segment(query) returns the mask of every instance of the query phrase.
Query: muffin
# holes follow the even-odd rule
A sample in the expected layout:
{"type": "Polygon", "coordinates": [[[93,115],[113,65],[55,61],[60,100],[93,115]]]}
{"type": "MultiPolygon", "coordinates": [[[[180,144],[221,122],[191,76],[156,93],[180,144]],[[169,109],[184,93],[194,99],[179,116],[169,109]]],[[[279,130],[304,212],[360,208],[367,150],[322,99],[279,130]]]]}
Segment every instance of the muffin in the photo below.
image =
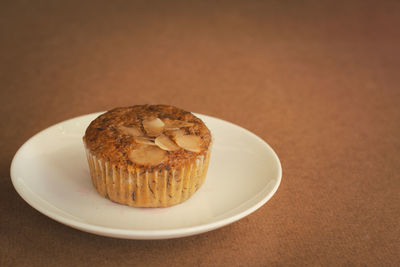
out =
{"type": "Polygon", "coordinates": [[[163,105],[134,105],[136,106],[116,108],[101,115],[91,122],[86,131],[83,140],[85,146],[92,182],[97,191],[100,195],[118,203],[136,207],[166,207],[182,203],[193,195],[204,182],[209,164],[212,139],[210,131],[202,121],[191,113],[173,106],[163,105]]]}

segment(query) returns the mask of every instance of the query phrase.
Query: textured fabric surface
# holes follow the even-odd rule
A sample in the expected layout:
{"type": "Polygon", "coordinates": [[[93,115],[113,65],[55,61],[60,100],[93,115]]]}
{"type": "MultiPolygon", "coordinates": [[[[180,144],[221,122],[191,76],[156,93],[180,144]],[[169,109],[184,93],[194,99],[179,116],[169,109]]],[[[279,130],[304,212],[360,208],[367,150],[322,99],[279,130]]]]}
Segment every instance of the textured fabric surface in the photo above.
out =
{"type": "Polygon", "coordinates": [[[120,266],[132,265],[145,266],[264,266],[268,265],[327,266],[399,266],[400,178],[400,52],[400,4],[395,1],[336,1],[322,3],[317,1],[1,1],[0,6],[0,143],[0,266],[77,266],[81,265],[120,266]],[[83,114],[142,103],[164,103],[227,120],[246,128],[263,138],[274,148],[281,160],[283,168],[282,183],[275,196],[255,213],[229,226],[200,235],[173,240],[151,241],[123,240],[98,236],[75,230],[52,220],[33,209],[18,196],[11,183],[9,169],[14,152],[31,136],[54,123],[83,114]]]}

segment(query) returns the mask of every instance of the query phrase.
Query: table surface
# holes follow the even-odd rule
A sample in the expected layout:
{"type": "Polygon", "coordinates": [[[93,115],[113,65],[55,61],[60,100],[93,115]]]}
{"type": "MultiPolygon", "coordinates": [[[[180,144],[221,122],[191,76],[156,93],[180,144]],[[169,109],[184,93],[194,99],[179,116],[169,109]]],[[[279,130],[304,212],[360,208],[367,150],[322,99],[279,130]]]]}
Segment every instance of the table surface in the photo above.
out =
{"type": "Polygon", "coordinates": [[[393,1],[326,2],[314,1],[154,1],[3,1],[0,5],[0,130],[1,145],[0,154],[0,266],[111,265],[131,265],[150,266],[159,265],[210,266],[228,264],[235,266],[295,265],[305,266],[346,265],[399,266],[400,178],[400,31],[400,4],[393,1]],[[11,183],[9,169],[13,155],[26,140],[39,131],[57,122],[80,115],[113,108],[144,103],[164,103],[231,121],[257,134],[274,148],[281,160],[283,168],[282,183],[274,197],[265,205],[249,216],[228,226],[200,235],[171,240],[145,241],[108,238],[75,230],[52,220],[32,208],[19,197],[11,183]]]}

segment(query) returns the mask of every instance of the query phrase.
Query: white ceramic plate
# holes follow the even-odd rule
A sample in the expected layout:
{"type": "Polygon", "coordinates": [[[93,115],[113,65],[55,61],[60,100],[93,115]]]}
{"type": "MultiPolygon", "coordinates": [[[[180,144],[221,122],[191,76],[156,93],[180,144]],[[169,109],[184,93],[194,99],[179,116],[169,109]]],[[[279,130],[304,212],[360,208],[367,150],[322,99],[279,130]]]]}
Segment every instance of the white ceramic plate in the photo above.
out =
{"type": "Polygon", "coordinates": [[[141,239],[162,239],[182,237],[201,233],[221,227],[236,221],[248,215],[266,203],[276,191],[280,183],[282,170],[278,157],[268,144],[252,133],[236,125],[213,117],[197,114],[208,126],[214,137],[214,141],[210,165],[205,183],[189,200],[179,205],[167,208],[134,208],[114,203],[100,196],[92,186],[82,140],[86,126],[101,113],[93,113],[68,120],[45,129],[31,138],[18,150],[11,164],[11,176],[14,187],[23,199],[40,212],[57,221],[77,229],[96,234],[120,238],[141,239]]]}

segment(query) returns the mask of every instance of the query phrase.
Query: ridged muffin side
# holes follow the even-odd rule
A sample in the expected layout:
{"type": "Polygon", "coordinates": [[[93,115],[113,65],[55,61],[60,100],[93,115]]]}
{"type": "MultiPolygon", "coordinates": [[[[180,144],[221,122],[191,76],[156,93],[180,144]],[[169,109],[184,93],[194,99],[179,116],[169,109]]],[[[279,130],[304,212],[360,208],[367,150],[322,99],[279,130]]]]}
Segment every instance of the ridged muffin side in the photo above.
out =
{"type": "Polygon", "coordinates": [[[92,182],[99,194],[115,202],[134,207],[166,207],[175,205],[183,202],[192,196],[201,186],[204,182],[207,173],[210,157],[210,150],[205,155],[200,155],[193,160],[179,167],[173,167],[168,170],[158,168],[151,170],[139,167],[133,168],[122,167],[108,162],[98,158],[87,149],[86,151],[92,182]]]}

